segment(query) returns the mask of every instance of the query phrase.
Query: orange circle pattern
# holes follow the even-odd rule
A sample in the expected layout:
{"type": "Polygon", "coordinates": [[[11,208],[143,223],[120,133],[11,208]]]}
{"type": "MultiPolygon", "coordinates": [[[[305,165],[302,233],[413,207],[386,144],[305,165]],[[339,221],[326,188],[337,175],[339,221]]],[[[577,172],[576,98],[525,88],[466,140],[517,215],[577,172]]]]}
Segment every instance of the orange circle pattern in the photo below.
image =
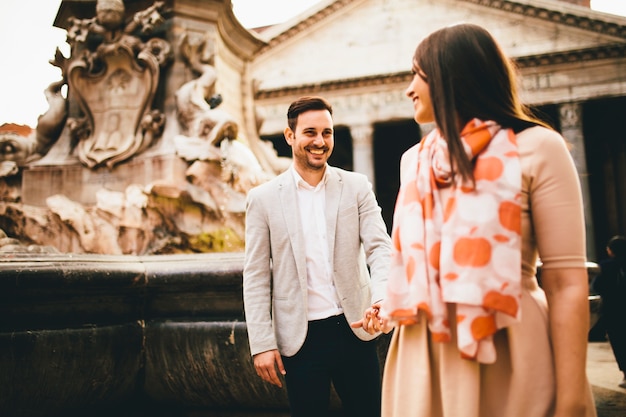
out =
{"type": "Polygon", "coordinates": [[[462,183],[457,177],[453,182],[446,142],[437,129],[404,154],[401,161],[401,184],[394,214],[392,237],[394,249],[386,297],[381,313],[399,325],[416,324],[420,312],[426,315],[433,340],[443,342],[451,341],[450,323],[456,323],[458,349],[462,357],[485,363],[494,363],[496,354],[492,339],[498,328],[519,321],[521,290],[521,170],[514,132],[494,123],[474,119],[460,132],[467,155],[474,164],[474,184],[462,183]],[[456,317],[448,317],[448,306],[451,302],[456,305],[456,317]]]}

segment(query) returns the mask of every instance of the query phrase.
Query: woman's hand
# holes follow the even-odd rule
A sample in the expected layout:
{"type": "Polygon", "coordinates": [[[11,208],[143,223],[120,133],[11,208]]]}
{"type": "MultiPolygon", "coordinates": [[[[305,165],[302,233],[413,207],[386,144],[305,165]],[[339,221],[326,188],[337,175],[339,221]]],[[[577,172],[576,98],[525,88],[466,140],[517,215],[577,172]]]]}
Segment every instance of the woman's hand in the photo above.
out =
{"type": "Polygon", "coordinates": [[[357,328],[361,327],[368,333],[372,335],[381,332],[388,333],[394,328],[390,325],[387,320],[379,316],[381,304],[379,302],[374,304],[369,308],[365,310],[363,319],[349,324],[353,328],[357,328]]]}

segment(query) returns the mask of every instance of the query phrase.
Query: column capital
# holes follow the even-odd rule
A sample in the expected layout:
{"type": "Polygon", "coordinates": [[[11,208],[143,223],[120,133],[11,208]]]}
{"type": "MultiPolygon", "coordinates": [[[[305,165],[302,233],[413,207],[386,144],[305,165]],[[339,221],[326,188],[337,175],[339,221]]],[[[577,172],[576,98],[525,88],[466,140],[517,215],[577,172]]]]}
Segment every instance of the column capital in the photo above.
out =
{"type": "Polygon", "coordinates": [[[348,125],[352,139],[353,157],[353,163],[354,171],[365,174],[373,185],[375,184],[373,149],[373,137],[374,129],[372,124],[366,123],[360,123],[358,124],[348,125]]]}
{"type": "Polygon", "coordinates": [[[353,147],[371,146],[373,142],[373,133],[374,129],[371,124],[358,124],[354,125],[348,125],[353,142],[353,147]]]}
{"type": "Polygon", "coordinates": [[[577,102],[571,102],[567,103],[563,103],[559,105],[559,111],[561,127],[562,129],[575,128],[580,127],[582,120],[582,108],[581,103],[577,102]]]}

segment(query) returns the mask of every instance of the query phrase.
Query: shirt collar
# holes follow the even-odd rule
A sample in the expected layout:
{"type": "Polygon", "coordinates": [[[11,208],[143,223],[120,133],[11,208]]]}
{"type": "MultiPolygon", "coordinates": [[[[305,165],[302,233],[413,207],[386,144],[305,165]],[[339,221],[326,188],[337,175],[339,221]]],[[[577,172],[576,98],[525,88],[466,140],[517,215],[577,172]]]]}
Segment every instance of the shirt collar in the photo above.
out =
{"type": "Polygon", "coordinates": [[[317,190],[324,186],[328,180],[328,166],[326,163],[323,176],[321,181],[316,186],[312,186],[305,181],[296,170],[293,164],[291,166],[291,170],[297,188],[302,188],[310,190],[317,190]]]}

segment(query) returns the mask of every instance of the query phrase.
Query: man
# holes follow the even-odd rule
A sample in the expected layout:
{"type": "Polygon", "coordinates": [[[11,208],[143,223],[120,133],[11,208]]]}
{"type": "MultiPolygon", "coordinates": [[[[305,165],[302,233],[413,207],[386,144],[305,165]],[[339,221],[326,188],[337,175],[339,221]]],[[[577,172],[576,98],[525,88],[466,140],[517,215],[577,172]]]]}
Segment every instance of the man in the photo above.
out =
{"type": "Polygon", "coordinates": [[[599,262],[600,274],[593,279],[592,288],[599,293],[602,299],[601,318],[618,366],[623,375],[623,380],[618,384],[620,388],[626,388],[626,261],[626,237],[621,235],[615,235],[607,242],[606,251],[608,258],[599,262]]]}
{"type": "Polygon", "coordinates": [[[292,417],[311,416],[320,417],[328,414],[331,381],[341,401],[346,416],[380,416],[380,370],[374,339],[379,333],[370,335],[362,328],[351,328],[349,324],[361,320],[365,311],[383,298],[390,261],[391,242],[370,184],[365,176],[329,166],[327,161],[333,151],[334,135],[331,105],[321,97],[302,97],[291,104],[287,112],[288,126],[283,133],[292,150],[293,162],[290,168],[272,180],[253,189],[248,194],[246,217],[246,245],[243,284],[244,304],[251,352],[257,374],[266,381],[282,388],[280,373],[284,375],[292,417]]]}

